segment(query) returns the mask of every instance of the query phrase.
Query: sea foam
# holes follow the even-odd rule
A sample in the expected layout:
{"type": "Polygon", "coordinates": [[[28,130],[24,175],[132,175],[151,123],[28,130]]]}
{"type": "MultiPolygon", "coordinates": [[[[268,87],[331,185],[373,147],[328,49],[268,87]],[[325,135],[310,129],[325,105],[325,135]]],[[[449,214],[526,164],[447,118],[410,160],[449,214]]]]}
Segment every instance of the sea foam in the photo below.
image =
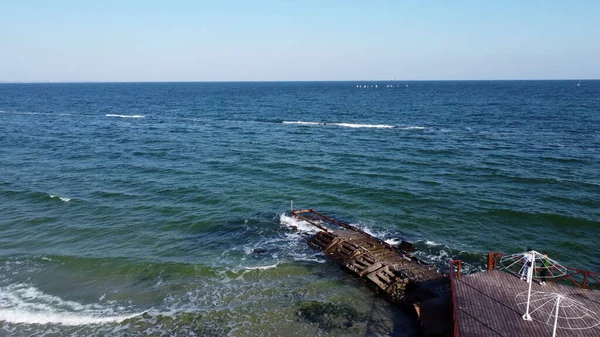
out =
{"type": "Polygon", "coordinates": [[[283,121],[282,124],[286,124],[309,125],[329,125],[342,127],[355,128],[396,128],[392,125],[378,124],[368,124],[346,123],[337,123],[319,122],[297,121],[283,121]]]}
{"type": "Polygon", "coordinates": [[[299,220],[295,218],[288,216],[285,214],[280,214],[280,220],[281,224],[287,227],[294,229],[303,233],[316,233],[320,231],[320,229],[303,220],[299,220]]]}
{"type": "Polygon", "coordinates": [[[59,297],[47,294],[32,286],[26,284],[19,283],[9,285],[5,287],[0,287],[0,321],[5,321],[9,323],[42,324],[57,324],[73,326],[77,325],[100,324],[115,322],[119,322],[139,315],[142,313],[119,313],[119,311],[125,311],[125,308],[116,306],[112,307],[105,306],[98,304],[82,304],[77,302],[65,300],[59,297]]]}
{"type": "Polygon", "coordinates": [[[63,197],[56,195],[54,195],[50,194],[50,197],[53,198],[58,198],[62,201],[64,202],[68,202],[72,199],[71,198],[63,197]]]}
{"type": "Polygon", "coordinates": [[[408,126],[404,127],[400,127],[399,129],[404,130],[425,130],[429,129],[427,127],[419,126],[408,126]]]}
{"type": "Polygon", "coordinates": [[[109,117],[127,118],[145,118],[145,116],[143,115],[129,115],[111,114],[107,114],[104,116],[109,117]]]}
{"type": "Polygon", "coordinates": [[[278,263],[274,263],[276,264],[263,266],[246,267],[243,269],[250,270],[264,270],[276,268],[278,265],[278,263]]]}

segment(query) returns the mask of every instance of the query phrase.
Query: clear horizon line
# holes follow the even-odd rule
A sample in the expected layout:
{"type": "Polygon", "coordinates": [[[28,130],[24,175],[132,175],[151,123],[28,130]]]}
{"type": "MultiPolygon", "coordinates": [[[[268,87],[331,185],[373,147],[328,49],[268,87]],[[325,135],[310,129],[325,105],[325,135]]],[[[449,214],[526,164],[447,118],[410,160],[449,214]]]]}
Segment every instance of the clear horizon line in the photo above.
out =
{"type": "Polygon", "coordinates": [[[568,78],[540,79],[533,78],[529,79],[425,79],[421,80],[417,79],[368,79],[346,80],[191,80],[187,81],[183,80],[147,81],[93,81],[95,80],[87,81],[53,80],[13,81],[0,80],[0,84],[64,84],[87,83],[286,83],[327,82],[338,82],[342,83],[351,82],[435,82],[479,82],[502,81],[598,81],[600,78],[568,78]]]}

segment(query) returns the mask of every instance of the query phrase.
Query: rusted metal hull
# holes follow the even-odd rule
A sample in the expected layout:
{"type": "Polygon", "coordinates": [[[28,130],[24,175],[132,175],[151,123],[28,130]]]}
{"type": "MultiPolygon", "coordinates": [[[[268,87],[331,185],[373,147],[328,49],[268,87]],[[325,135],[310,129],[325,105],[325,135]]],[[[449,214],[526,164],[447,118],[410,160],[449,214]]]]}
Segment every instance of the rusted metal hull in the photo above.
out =
{"type": "Polygon", "coordinates": [[[311,209],[306,210],[292,211],[292,215],[299,219],[304,220],[316,226],[321,230],[309,240],[308,244],[312,247],[322,251],[336,261],[350,272],[364,280],[386,294],[390,300],[399,303],[416,303],[434,299],[447,297],[450,291],[448,277],[438,272],[436,267],[427,264],[417,259],[407,252],[390,245],[379,239],[352,226],[324,215],[311,209]]]}

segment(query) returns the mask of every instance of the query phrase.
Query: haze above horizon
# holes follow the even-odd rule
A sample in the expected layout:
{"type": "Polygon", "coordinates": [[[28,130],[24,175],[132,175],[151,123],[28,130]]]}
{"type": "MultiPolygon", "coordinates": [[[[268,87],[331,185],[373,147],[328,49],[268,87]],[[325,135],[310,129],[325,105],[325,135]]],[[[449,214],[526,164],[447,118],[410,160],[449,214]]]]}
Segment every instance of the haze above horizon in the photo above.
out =
{"type": "Polygon", "coordinates": [[[0,4],[0,46],[0,82],[93,82],[270,81],[420,80],[589,79],[600,79],[600,44],[596,43],[600,25],[600,1],[526,1],[483,2],[475,1],[449,2],[444,1],[408,2],[382,0],[376,3],[325,0],[300,2],[224,0],[219,2],[176,0],[168,2],[131,0],[123,3],[113,0],[90,3],[75,1],[28,1],[0,4]]]}

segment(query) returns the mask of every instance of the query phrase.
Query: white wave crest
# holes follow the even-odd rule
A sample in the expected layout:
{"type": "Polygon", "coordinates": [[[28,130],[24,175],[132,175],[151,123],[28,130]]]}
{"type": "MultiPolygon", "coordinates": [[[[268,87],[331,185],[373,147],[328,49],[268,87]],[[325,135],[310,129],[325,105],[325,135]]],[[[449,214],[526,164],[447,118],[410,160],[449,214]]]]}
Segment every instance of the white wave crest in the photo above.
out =
{"type": "Polygon", "coordinates": [[[312,262],[322,264],[327,262],[326,260],[322,259],[306,257],[293,257],[294,261],[312,262]]]}
{"type": "Polygon", "coordinates": [[[127,118],[145,118],[145,116],[143,115],[127,115],[111,114],[107,114],[104,116],[109,117],[127,118]]]}
{"type": "Polygon", "coordinates": [[[109,307],[98,304],[83,304],[72,301],[64,300],[59,297],[46,294],[32,286],[24,284],[12,284],[6,287],[0,287],[0,321],[5,321],[11,323],[40,324],[57,324],[73,326],[77,325],[100,324],[115,322],[119,322],[139,315],[143,313],[120,314],[116,311],[124,311],[126,308],[118,307],[109,307]]]}
{"type": "Polygon", "coordinates": [[[280,220],[281,224],[285,226],[290,228],[295,229],[303,233],[316,233],[322,230],[305,221],[297,219],[293,217],[288,216],[284,214],[280,214],[280,220]]]}
{"type": "Polygon", "coordinates": [[[401,127],[398,129],[405,130],[425,130],[429,129],[427,127],[417,126],[409,126],[405,127],[401,127]]]}
{"type": "Polygon", "coordinates": [[[318,122],[296,121],[283,121],[282,124],[286,124],[309,125],[330,125],[342,127],[357,128],[396,128],[392,125],[378,124],[367,124],[345,123],[336,123],[318,122]]]}
{"type": "Polygon", "coordinates": [[[396,127],[392,125],[378,124],[363,124],[343,123],[332,123],[330,124],[343,127],[358,128],[394,128],[396,127]]]}
{"type": "Polygon", "coordinates": [[[277,264],[263,266],[247,267],[246,267],[243,269],[250,270],[264,270],[276,268],[278,265],[278,263],[275,263],[277,264]]]}
{"type": "Polygon", "coordinates": [[[52,198],[56,198],[58,197],[61,201],[65,202],[69,202],[71,199],[72,198],[63,197],[56,195],[54,195],[50,194],[51,199],[52,198]]]}
{"type": "Polygon", "coordinates": [[[316,122],[312,122],[294,121],[283,121],[282,124],[290,124],[307,125],[314,125],[325,124],[323,123],[316,122]]]}

